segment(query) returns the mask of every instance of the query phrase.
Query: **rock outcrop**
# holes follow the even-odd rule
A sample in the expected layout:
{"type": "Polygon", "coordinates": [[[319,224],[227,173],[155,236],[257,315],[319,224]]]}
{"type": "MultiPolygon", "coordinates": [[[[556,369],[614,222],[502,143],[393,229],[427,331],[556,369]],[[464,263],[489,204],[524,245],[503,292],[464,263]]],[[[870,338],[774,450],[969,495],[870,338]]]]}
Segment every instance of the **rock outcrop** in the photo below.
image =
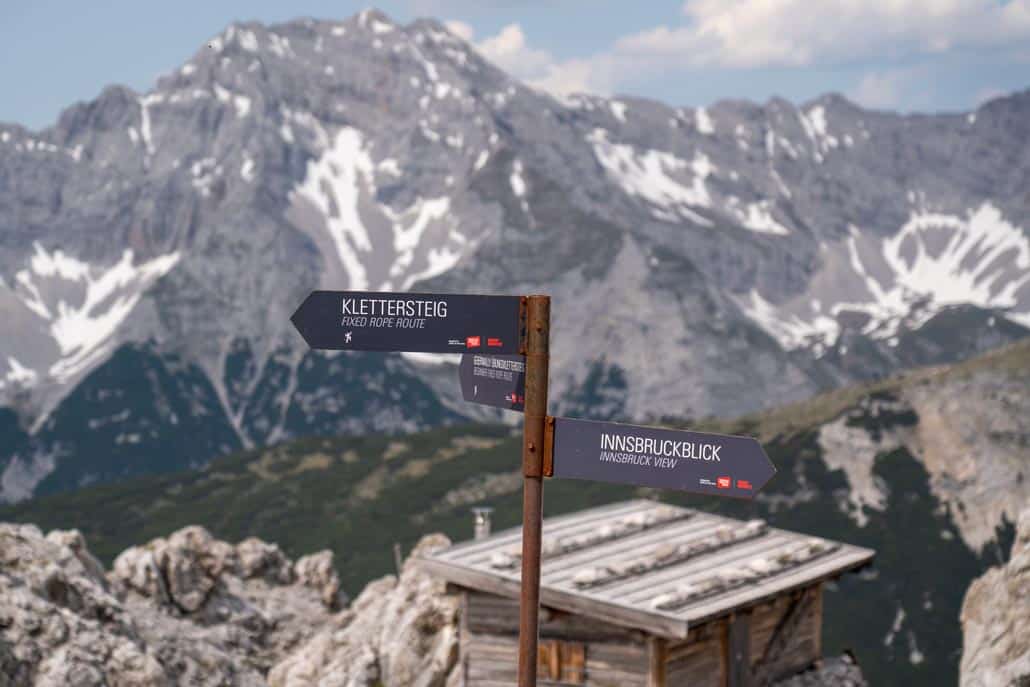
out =
{"type": "MultiPolygon", "coordinates": [[[[159,538],[142,547],[129,548],[115,560],[110,579],[133,614],[147,643],[169,655],[188,653],[198,646],[212,646],[235,658],[238,665],[263,676],[273,664],[309,638],[345,603],[332,562],[332,553],[325,551],[291,562],[277,546],[251,537],[235,546],[215,539],[201,527],[186,527],[165,539],[159,538]]],[[[179,682],[188,682],[175,668],[170,668],[179,682]]]]}
{"type": "Polygon", "coordinates": [[[868,687],[869,683],[865,679],[860,668],[852,655],[847,653],[839,657],[823,661],[812,669],[775,683],[775,687],[868,687]]]}
{"type": "Polygon", "coordinates": [[[961,617],[964,637],[960,684],[964,687],[1024,687],[1030,684],[1030,507],[1022,511],[1017,526],[1017,533],[1009,561],[1005,566],[993,568],[972,583],[964,600],[961,617]]]}
{"type": "Polygon", "coordinates": [[[328,550],[291,562],[277,546],[252,538],[235,545],[215,539],[201,527],[190,527],[120,554],[110,575],[90,553],[79,532],[51,532],[46,538],[35,526],[0,524],[0,687],[35,685],[115,686],[228,685],[244,687],[264,685],[269,668],[313,637],[346,602],[328,550]]]}
{"type": "Polygon", "coordinates": [[[420,571],[413,559],[421,553],[448,546],[450,542],[444,535],[434,534],[422,538],[403,567],[400,577],[386,576],[370,583],[347,611],[336,616],[331,626],[320,633],[306,645],[271,670],[268,683],[273,687],[308,687],[316,685],[338,685],[342,687],[373,687],[377,685],[413,687],[442,687],[451,685],[457,677],[459,602],[457,597],[446,594],[444,582],[420,571]]]}
{"type": "MultiPolygon", "coordinates": [[[[414,558],[451,543],[440,533],[424,536],[404,564],[400,576],[386,576],[370,583],[348,608],[341,590],[331,553],[325,551],[291,562],[277,546],[252,538],[235,545],[216,539],[202,527],[190,527],[123,552],[106,575],[78,532],[54,531],[45,537],[36,526],[0,524],[0,687],[170,687],[177,685],[211,687],[459,687],[459,598],[447,592],[444,583],[420,570],[414,558]]],[[[830,661],[785,683],[783,687],[865,687],[855,662],[846,657],[830,661]]]]}
{"type": "Polygon", "coordinates": [[[95,562],[82,545],[77,552],[69,545],[82,540],[76,533],[54,533],[47,539],[35,526],[0,524],[0,687],[79,685],[105,685],[154,687],[172,684],[155,651],[147,646],[129,612],[109,590],[108,583],[91,563],[95,562]]]}

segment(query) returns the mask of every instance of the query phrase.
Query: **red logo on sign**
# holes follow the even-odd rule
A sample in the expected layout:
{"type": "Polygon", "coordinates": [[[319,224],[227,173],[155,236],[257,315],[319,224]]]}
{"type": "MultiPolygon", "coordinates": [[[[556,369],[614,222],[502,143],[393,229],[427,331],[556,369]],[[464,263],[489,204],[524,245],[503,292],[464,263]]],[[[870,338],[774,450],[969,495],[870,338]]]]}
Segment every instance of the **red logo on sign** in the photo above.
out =
{"type": "Polygon", "coordinates": [[[717,487],[722,489],[726,488],[730,488],[731,484],[731,478],[727,476],[728,477],[717,477],[717,487]]]}
{"type": "Polygon", "coordinates": [[[498,338],[487,338],[487,347],[502,347],[503,345],[502,340],[498,338]]]}
{"type": "Polygon", "coordinates": [[[737,480],[737,488],[742,489],[751,490],[753,485],[747,480],[737,480]]]}
{"type": "Polygon", "coordinates": [[[481,336],[469,336],[466,340],[466,344],[467,348],[477,348],[481,346],[481,336]]]}

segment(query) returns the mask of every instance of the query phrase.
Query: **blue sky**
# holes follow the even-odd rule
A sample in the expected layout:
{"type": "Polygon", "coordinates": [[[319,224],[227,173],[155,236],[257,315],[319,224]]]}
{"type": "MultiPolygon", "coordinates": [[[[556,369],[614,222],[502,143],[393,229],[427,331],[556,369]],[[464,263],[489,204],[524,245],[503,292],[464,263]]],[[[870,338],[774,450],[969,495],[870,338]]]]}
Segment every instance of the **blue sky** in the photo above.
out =
{"type": "MultiPolygon", "coordinates": [[[[532,84],[559,93],[579,91],[652,97],[676,105],[706,105],[723,97],[763,101],[776,94],[798,102],[835,90],[866,106],[907,111],[969,110],[989,97],[1030,87],[1030,0],[615,0],[385,0],[375,5],[400,22],[427,15],[449,22],[491,60],[532,84]]],[[[66,105],[95,97],[106,84],[120,83],[145,92],[159,76],[180,66],[210,37],[235,20],[283,21],[300,16],[343,19],[368,6],[367,2],[215,0],[160,3],[119,0],[91,3],[68,0],[2,0],[0,14],[0,120],[38,128],[50,125],[66,105]]]]}

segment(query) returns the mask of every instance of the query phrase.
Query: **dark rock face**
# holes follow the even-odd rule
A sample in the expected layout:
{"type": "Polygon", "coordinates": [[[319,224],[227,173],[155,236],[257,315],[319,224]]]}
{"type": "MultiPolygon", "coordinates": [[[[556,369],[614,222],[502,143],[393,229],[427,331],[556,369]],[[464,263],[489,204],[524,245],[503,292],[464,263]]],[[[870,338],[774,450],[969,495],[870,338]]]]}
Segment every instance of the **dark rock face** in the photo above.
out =
{"type": "Polygon", "coordinates": [[[512,80],[435,21],[400,26],[374,11],[344,21],[231,25],[146,95],[115,87],[67,110],[53,128],[38,132],[0,124],[0,269],[0,401],[21,419],[0,455],[0,501],[126,476],[199,464],[228,450],[306,435],[372,430],[409,431],[482,413],[458,402],[452,364],[415,357],[310,353],[289,326],[289,314],[312,288],[417,289],[493,293],[543,291],[554,296],[553,396],[556,411],[599,417],[736,415],[912,365],[949,362],[1026,335],[1030,320],[1030,242],[1026,230],[1030,92],[995,100],[966,115],[906,116],[864,110],[835,95],[804,104],[725,102],[706,110],[674,108],[647,100],[580,97],[562,103],[512,80]],[[196,439],[171,448],[179,435],[196,439]]]}
{"type": "Polygon", "coordinates": [[[869,683],[865,679],[858,665],[851,654],[845,654],[838,658],[834,658],[822,661],[819,665],[808,671],[775,683],[775,687],[868,687],[869,683]]]}

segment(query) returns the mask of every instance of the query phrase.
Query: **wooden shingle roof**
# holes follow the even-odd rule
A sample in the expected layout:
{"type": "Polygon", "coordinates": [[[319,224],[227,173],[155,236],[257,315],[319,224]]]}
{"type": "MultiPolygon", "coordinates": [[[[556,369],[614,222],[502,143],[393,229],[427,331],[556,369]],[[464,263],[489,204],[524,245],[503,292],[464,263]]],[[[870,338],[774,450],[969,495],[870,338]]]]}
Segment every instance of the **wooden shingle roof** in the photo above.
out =
{"type": "MultiPolygon", "coordinates": [[[[544,520],[542,558],[540,604],[671,638],[685,638],[689,627],[865,565],[875,556],[873,550],[768,527],[763,521],[744,521],[645,500],[631,500],[544,520]]],[[[513,598],[519,597],[521,528],[512,528],[478,541],[466,541],[420,558],[421,567],[457,585],[513,598]]]]}

